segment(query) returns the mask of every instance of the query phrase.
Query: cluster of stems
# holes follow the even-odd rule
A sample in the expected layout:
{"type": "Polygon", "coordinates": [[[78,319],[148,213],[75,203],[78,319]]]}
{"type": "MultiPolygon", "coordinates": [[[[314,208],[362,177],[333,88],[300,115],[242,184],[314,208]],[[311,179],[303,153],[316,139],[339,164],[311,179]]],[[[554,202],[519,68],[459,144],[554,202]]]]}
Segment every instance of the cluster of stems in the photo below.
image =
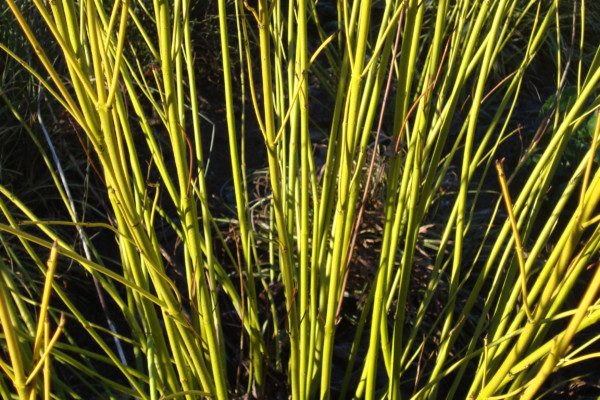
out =
{"type": "Polygon", "coordinates": [[[205,77],[197,76],[192,4],[189,0],[115,0],[33,0],[31,5],[58,49],[60,63],[35,32],[20,0],[4,0],[38,59],[32,65],[4,43],[0,48],[38,80],[54,106],[63,108],[85,142],[87,157],[103,187],[108,213],[104,222],[79,220],[67,185],[26,121],[3,93],[3,100],[40,151],[72,221],[47,221],[0,184],[1,233],[16,238],[26,257],[46,276],[37,322],[18,294],[18,286],[0,258],[0,319],[9,362],[1,361],[0,395],[31,400],[39,393],[67,398],[76,392],[51,370],[50,360],[80,371],[87,390],[153,400],[172,398],[228,398],[244,391],[260,397],[269,393],[269,369],[279,369],[286,377],[291,399],[374,398],[535,398],[552,371],[594,356],[580,354],[599,339],[599,335],[574,348],[576,334],[599,322],[600,265],[596,262],[600,248],[600,169],[595,161],[600,139],[600,48],[586,61],[585,0],[565,20],[559,0],[405,0],[334,2],[337,20],[324,22],[316,1],[217,1],[225,124],[219,134],[226,138],[235,210],[236,249],[222,236],[221,215],[215,215],[206,181],[207,149],[200,103],[205,77]],[[550,38],[556,43],[556,97],[538,135],[525,134],[529,141],[515,166],[500,163],[502,145],[520,132],[515,127],[527,77],[535,60],[547,56],[550,38]],[[373,265],[369,275],[346,363],[335,362],[336,332],[352,277],[366,214],[375,203],[382,222],[375,248],[369,249],[373,265]],[[83,267],[124,322],[120,332],[93,324],[54,277],[57,253],[83,267]],[[268,228],[254,222],[246,160],[247,119],[256,121],[266,152],[268,228]],[[52,292],[68,317],[83,328],[101,351],[87,351],[82,361],[73,352],[80,348],[71,336],[59,339],[66,318],[48,304],[52,292]],[[593,117],[597,120],[577,165],[570,165],[565,186],[555,189],[555,176],[564,168],[569,146],[593,117]],[[84,233],[89,228],[113,233],[118,245],[118,268],[109,267],[84,233]],[[239,325],[247,378],[241,383],[224,317],[223,308],[233,310],[239,325]],[[171,267],[162,233],[166,224],[181,244],[180,265],[171,267]],[[576,75],[576,97],[564,108],[561,101],[567,75],[576,75]],[[567,303],[591,266],[592,276],[573,309],[567,303]],[[282,283],[286,314],[278,313],[271,287],[282,283]],[[83,256],[64,235],[73,226],[86,249],[83,256]],[[121,375],[118,380],[105,376],[98,364],[111,364],[121,375]],[[53,249],[47,270],[39,257],[40,248],[53,249]],[[261,313],[260,292],[265,292],[270,308],[261,313]],[[548,216],[546,210],[550,190],[557,195],[548,216]],[[327,148],[324,161],[316,156],[316,145],[327,148]],[[184,283],[175,280],[169,268],[179,268],[184,283]],[[50,318],[59,322],[55,335],[50,339],[50,318]],[[428,273],[419,263],[428,248],[428,273]],[[425,226],[433,226],[438,236],[429,239],[425,226]],[[457,186],[449,189],[448,176],[457,176],[457,186]],[[314,117],[325,107],[326,123],[314,117]],[[580,42],[562,38],[567,30],[580,42]],[[383,195],[374,201],[373,186],[383,195]]]}

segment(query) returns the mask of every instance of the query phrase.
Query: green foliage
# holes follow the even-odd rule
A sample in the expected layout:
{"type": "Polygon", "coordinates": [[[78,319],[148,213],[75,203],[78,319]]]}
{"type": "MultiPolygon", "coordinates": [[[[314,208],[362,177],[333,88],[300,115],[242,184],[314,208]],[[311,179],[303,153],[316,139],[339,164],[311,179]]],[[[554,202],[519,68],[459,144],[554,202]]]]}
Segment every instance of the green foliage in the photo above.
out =
{"type": "Polygon", "coordinates": [[[220,59],[204,67],[198,65],[190,0],[147,1],[33,0],[31,7],[15,0],[4,0],[11,15],[10,32],[0,49],[48,94],[47,108],[61,115],[56,126],[77,135],[86,172],[59,156],[42,120],[38,127],[44,132],[44,145],[33,130],[39,125],[2,91],[6,111],[29,135],[65,217],[52,218],[19,198],[17,191],[0,184],[0,237],[3,240],[6,261],[0,260],[0,316],[3,322],[0,395],[21,400],[42,396],[152,399],[186,398],[274,397],[283,393],[291,398],[534,398],[556,370],[597,356],[588,347],[599,339],[600,170],[594,160],[599,153],[600,49],[586,37],[585,3],[567,19],[557,0],[217,1],[220,59]],[[551,90],[557,93],[540,108],[540,129],[524,136],[528,142],[517,166],[503,167],[501,147],[513,134],[518,102],[529,95],[522,89],[528,72],[558,70],[551,90]],[[229,176],[233,217],[224,204],[215,204],[206,170],[211,147],[205,129],[202,98],[221,121],[215,124],[225,161],[211,167],[225,181],[229,176]],[[64,283],[73,269],[91,282],[101,313],[76,302],[76,292],[64,283]],[[265,153],[266,171],[260,174],[248,170],[249,159],[265,153]],[[28,42],[37,59],[29,61],[16,48],[28,42]],[[253,131],[260,139],[261,152],[250,146],[253,131]],[[94,232],[111,238],[114,246],[95,240],[94,232]],[[596,58],[586,56],[589,46],[596,46],[596,58]],[[275,391],[275,375],[286,382],[275,391]],[[47,266],[43,254],[53,249],[47,266]],[[499,187],[491,164],[497,164],[499,187]],[[576,41],[562,37],[572,31],[576,41]]]}

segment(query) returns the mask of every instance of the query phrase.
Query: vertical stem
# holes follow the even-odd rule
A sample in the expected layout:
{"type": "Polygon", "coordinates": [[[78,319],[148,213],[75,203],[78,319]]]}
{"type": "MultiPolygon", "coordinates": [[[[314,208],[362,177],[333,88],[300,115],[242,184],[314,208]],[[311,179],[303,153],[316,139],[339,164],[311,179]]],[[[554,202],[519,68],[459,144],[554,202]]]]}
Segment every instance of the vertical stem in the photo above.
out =
{"type": "Polygon", "coordinates": [[[308,69],[307,49],[308,45],[307,26],[307,5],[306,0],[298,0],[297,12],[298,20],[298,34],[296,66],[296,78],[300,93],[298,102],[300,115],[300,147],[301,155],[300,232],[299,252],[300,250],[299,282],[300,304],[300,330],[299,357],[300,365],[298,373],[300,399],[309,398],[311,377],[307,373],[308,369],[309,333],[310,322],[308,305],[309,289],[309,206],[309,194],[310,190],[309,173],[309,158],[311,154],[311,148],[308,121],[309,114],[308,105],[308,69]]]}
{"type": "Polygon", "coordinates": [[[356,46],[354,50],[354,63],[351,68],[351,74],[341,139],[337,145],[341,147],[341,159],[337,201],[332,238],[333,242],[333,249],[331,255],[331,264],[327,297],[321,369],[321,382],[320,399],[326,399],[330,397],[332,357],[335,322],[339,300],[339,289],[338,285],[346,262],[347,252],[345,236],[347,224],[351,224],[355,211],[354,204],[349,204],[348,196],[350,183],[353,173],[353,156],[358,137],[357,121],[358,111],[361,95],[362,75],[368,38],[371,7],[371,1],[365,0],[360,3],[360,8],[356,46]]]}
{"type": "Polygon", "coordinates": [[[278,162],[274,108],[272,96],[273,92],[271,68],[270,23],[271,9],[266,0],[259,0],[258,18],[261,68],[263,91],[263,100],[266,143],[273,203],[275,214],[275,221],[278,237],[279,263],[283,281],[286,300],[286,309],[288,316],[288,326],[290,341],[290,370],[288,374],[291,381],[292,399],[300,399],[299,384],[298,379],[299,375],[298,332],[298,308],[295,300],[297,287],[295,283],[291,253],[291,244],[284,215],[285,205],[282,200],[281,185],[281,173],[278,162]]]}

